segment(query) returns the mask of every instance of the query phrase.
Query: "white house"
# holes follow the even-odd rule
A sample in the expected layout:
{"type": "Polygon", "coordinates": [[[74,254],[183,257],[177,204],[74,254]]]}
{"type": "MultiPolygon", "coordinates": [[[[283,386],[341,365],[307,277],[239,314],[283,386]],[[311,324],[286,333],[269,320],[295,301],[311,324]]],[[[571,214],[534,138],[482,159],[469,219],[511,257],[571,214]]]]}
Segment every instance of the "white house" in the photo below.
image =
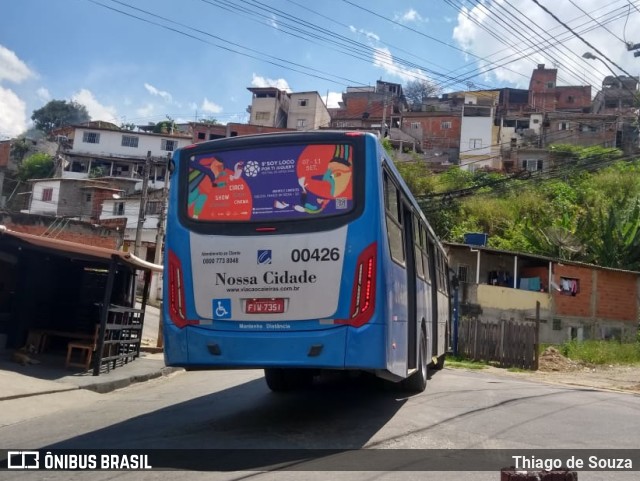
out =
{"type": "Polygon", "coordinates": [[[468,92],[465,96],[462,114],[460,140],[460,167],[464,169],[475,170],[482,167],[500,168],[500,158],[497,137],[497,128],[494,124],[495,106],[496,101],[494,97],[483,95],[477,95],[473,92],[468,92]]]}
{"type": "Polygon", "coordinates": [[[61,162],[59,173],[62,178],[120,177],[142,180],[145,164],[148,158],[150,162],[149,180],[151,188],[162,188],[165,177],[167,161],[175,150],[193,143],[191,137],[182,133],[172,134],[161,134],[124,130],[103,122],[90,122],[85,125],[76,125],[59,129],[55,132],[61,147],[58,155],[61,162]]]}
{"type": "Polygon", "coordinates": [[[290,94],[289,107],[287,121],[287,127],[292,129],[303,130],[312,130],[322,128],[326,128],[330,126],[331,118],[328,110],[324,102],[316,90],[309,92],[298,92],[290,94]]]}

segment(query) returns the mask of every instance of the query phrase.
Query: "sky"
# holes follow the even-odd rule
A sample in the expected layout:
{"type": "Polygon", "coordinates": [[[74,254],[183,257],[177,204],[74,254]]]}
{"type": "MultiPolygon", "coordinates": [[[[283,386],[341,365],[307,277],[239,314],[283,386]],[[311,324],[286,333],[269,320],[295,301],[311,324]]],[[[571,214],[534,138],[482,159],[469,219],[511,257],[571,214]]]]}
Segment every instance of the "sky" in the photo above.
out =
{"type": "Polygon", "coordinates": [[[249,87],[275,86],[292,92],[317,91],[330,107],[335,107],[348,86],[374,85],[379,80],[403,84],[413,80],[429,80],[443,92],[507,87],[527,89],[532,70],[539,64],[558,69],[558,85],[591,85],[594,95],[606,75],[639,75],[640,61],[626,45],[640,43],[640,0],[384,0],[81,0],[3,0],[0,18],[0,139],[17,136],[32,126],[31,113],[53,99],[83,103],[93,120],[142,125],[171,118],[179,122],[214,119],[222,123],[248,121],[247,107],[252,103],[249,87]],[[586,51],[595,54],[596,59],[581,58],[586,51]]]}

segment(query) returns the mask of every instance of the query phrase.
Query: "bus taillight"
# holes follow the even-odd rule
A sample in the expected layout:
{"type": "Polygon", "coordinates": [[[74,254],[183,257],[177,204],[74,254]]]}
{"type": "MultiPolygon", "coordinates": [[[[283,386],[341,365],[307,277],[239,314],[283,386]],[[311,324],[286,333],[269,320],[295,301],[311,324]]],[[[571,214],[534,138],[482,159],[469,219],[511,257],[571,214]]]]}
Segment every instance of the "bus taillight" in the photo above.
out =
{"type": "Polygon", "coordinates": [[[179,328],[183,328],[191,324],[198,324],[200,321],[186,319],[185,310],[185,301],[183,277],[181,263],[179,259],[173,251],[169,250],[169,316],[171,321],[179,328]]]}
{"type": "Polygon", "coordinates": [[[375,309],[376,276],[377,252],[377,243],[371,243],[360,255],[357,262],[352,295],[350,318],[345,320],[334,321],[340,323],[348,324],[356,327],[360,327],[369,321],[375,309]]]}

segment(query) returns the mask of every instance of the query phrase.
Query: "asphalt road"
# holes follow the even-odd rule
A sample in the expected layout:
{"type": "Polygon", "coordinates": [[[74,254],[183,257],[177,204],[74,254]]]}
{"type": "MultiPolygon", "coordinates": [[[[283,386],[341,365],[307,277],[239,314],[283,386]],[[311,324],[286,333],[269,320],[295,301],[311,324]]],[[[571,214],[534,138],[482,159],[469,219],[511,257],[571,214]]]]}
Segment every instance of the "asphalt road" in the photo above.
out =
{"type": "MultiPolygon", "coordinates": [[[[0,406],[0,443],[4,449],[107,448],[145,449],[270,448],[356,449],[361,447],[384,449],[535,449],[638,448],[640,444],[640,396],[536,383],[471,371],[446,369],[432,376],[425,393],[411,397],[392,390],[383,390],[368,380],[337,377],[323,380],[310,390],[287,394],[270,393],[259,371],[225,371],[184,373],[139,384],[106,395],[81,390],[2,402],[0,406]]],[[[387,472],[373,471],[327,472],[319,462],[317,470],[268,473],[229,473],[191,472],[188,479],[336,479],[357,480],[387,479],[500,480],[498,472],[448,473],[395,471],[387,472]]],[[[0,472],[0,479],[45,479],[138,480],[174,479],[178,473],[168,471],[126,472],[103,471],[90,473],[52,472],[0,472]]],[[[580,481],[638,479],[639,472],[580,472],[580,481]]],[[[462,462],[459,469],[466,471],[471,468],[462,462]]]]}

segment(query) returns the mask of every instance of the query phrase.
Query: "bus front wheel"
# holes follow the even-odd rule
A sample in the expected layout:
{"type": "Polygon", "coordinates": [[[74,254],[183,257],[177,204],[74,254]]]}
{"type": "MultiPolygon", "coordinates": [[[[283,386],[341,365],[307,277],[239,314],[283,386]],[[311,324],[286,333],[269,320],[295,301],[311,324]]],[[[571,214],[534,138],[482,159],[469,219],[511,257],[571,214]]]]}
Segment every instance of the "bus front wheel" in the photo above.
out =
{"type": "Polygon", "coordinates": [[[285,392],[308,387],[312,384],[314,375],[313,371],[305,369],[285,368],[265,368],[264,371],[266,383],[271,391],[276,392],[285,392]]]}

